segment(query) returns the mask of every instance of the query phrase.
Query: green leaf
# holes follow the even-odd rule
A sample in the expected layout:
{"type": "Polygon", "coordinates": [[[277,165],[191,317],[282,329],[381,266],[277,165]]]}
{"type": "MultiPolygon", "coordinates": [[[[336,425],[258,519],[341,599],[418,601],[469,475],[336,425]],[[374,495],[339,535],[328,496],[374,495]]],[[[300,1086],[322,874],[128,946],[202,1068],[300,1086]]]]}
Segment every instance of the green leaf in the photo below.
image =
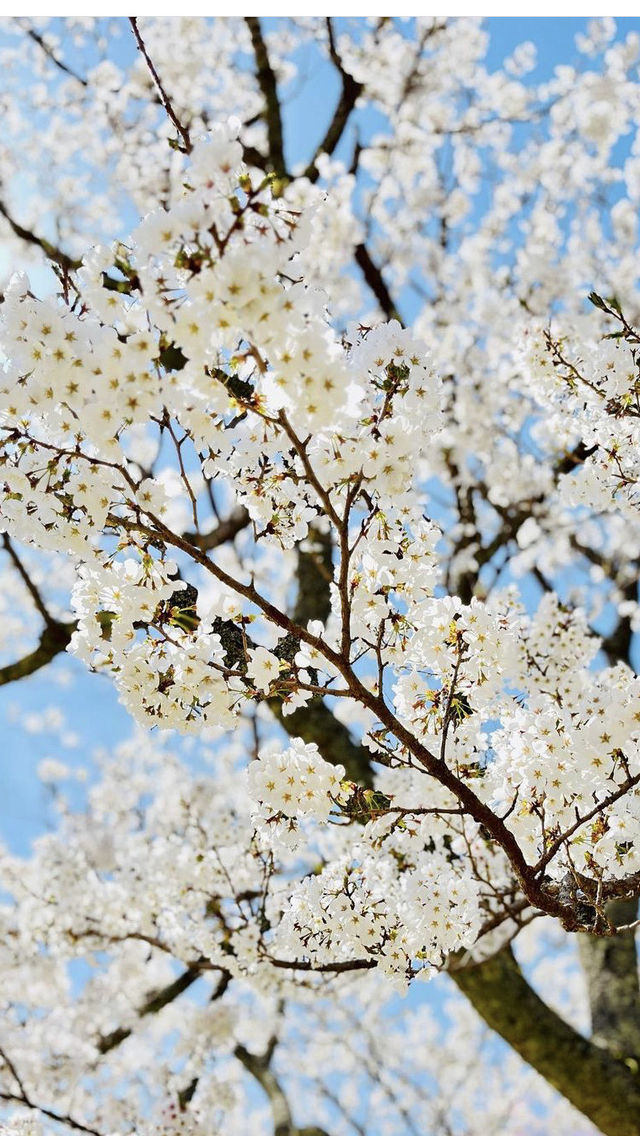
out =
{"type": "Polygon", "coordinates": [[[603,311],[607,312],[607,306],[601,296],[599,296],[594,290],[588,294],[588,299],[594,306],[603,311]]]}

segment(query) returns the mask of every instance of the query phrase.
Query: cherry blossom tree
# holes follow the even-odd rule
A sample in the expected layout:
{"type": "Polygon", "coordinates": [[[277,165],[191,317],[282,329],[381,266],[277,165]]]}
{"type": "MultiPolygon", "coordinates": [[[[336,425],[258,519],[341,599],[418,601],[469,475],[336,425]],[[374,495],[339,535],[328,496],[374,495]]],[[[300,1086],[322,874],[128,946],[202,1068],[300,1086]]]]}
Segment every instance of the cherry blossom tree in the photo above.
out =
{"type": "MultiPolygon", "coordinates": [[[[6,1133],[274,1133],[278,1136],[565,1131],[629,1136],[640,1131],[640,995],[634,937],[640,884],[640,683],[633,666],[640,553],[638,208],[640,196],[640,36],[596,20],[577,39],[578,61],[537,82],[533,45],[523,44],[496,70],[487,65],[488,34],[475,20],[230,19],[9,21],[3,39],[2,215],[8,258],[1,317],[0,517],[6,614],[0,684],[22,681],[66,650],[91,672],[108,676],[132,719],[132,739],[104,752],[82,811],[57,788],[58,822],[25,859],[2,853],[3,1022],[0,1037],[0,1090],[6,1133]],[[326,122],[301,159],[290,156],[295,94],[321,65],[331,76],[326,122]],[[441,992],[437,1013],[411,992],[430,978],[441,992]]],[[[42,774],[57,786],[67,771],[53,761],[42,774]]]]}

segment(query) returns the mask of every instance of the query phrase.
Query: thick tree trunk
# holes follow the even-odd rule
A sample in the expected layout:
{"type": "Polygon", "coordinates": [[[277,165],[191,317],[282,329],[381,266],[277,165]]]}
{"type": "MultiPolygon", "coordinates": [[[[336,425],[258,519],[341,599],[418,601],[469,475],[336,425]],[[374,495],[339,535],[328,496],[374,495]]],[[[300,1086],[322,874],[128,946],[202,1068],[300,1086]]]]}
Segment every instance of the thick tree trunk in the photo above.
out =
{"type": "Polygon", "coordinates": [[[636,1062],[627,1065],[579,1034],[537,996],[524,977],[509,947],[482,964],[452,972],[451,976],[458,987],[470,1000],[481,1017],[529,1064],[607,1136],[640,1136],[640,1078],[636,1062]]]}
{"type": "MultiPolygon", "coordinates": [[[[598,938],[587,935],[578,935],[580,958],[587,984],[592,1026],[592,1041],[619,1058],[640,1058],[640,989],[638,981],[638,967],[634,931],[609,938],[598,938]]],[[[612,901],[607,906],[607,914],[613,925],[622,926],[632,923],[636,919],[638,906],[637,899],[612,901]]]]}

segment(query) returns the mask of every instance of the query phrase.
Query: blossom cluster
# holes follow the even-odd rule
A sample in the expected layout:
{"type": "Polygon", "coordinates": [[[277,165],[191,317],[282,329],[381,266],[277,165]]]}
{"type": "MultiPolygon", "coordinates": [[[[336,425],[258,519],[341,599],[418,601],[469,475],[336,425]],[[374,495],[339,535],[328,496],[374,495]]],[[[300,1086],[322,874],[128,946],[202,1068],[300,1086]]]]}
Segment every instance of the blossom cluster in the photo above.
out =
{"type": "Polygon", "coordinates": [[[338,764],[331,764],[321,757],[317,745],[303,743],[301,739],[295,739],[292,745],[282,753],[275,750],[264,752],[248,768],[249,795],[259,808],[254,818],[263,835],[274,834],[276,841],[283,839],[289,843],[296,830],[298,819],[311,818],[322,823],[327,821],[341,790],[341,782],[345,775],[344,767],[338,764]]]}
{"type": "Polygon", "coordinates": [[[567,450],[580,444],[583,454],[573,470],[563,475],[559,487],[562,500],[572,508],[588,507],[603,513],[614,512],[634,521],[640,504],[637,487],[640,477],[637,454],[640,437],[638,399],[640,388],[638,365],[638,334],[628,325],[617,301],[611,300],[612,307],[594,293],[597,304],[622,325],[621,329],[594,340],[592,329],[579,326],[561,339],[555,338],[547,328],[527,337],[526,360],[538,386],[540,398],[553,414],[553,422],[566,440],[567,450]]]}
{"type": "MultiPolygon", "coordinates": [[[[635,784],[634,720],[614,730],[607,717],[597,738],[587,726],[599,696],[584,667],[598,643],[549,600],[531,623],[508,596],[491,603],[435,594],[441,578],[438,527],[422,514],[416,473],[443,426],[443,393],[426,345],[394,321],[376,328],[354,328],[340,341],[327,320],[323,295],[296,275],[315,210],[302,215],[264,179],[256,184],[243,169],[237,124],[231,123],[194,147],[184,197],[145,218],[129,244],[93,253],[78,276],[81,304],[34,300],[24,280],[15,280],[7,298],[3,343],[10,361],[4,382],[2,517],[12,533],[41,547],[69,551],[83,560],[71,598],[78,622],[69,648],[94,669],[111,669],[123,701],[141,723],[174,726],[184,733],[231,728],[247,700],[278,700],[286,716],[324,692],[373,706],[367,743],[380,762],[401,768],[423,752],[429,773],[444,759],[462,782],[473,783],[479,809],[519,801],[508,822],[534,863],[552,848],[550,875],[561,875],[579,846],[582,868],[592,873],[635,871],[634,814],[633,793],[609,801],[611,785],[635,784]],[[201,557],[198,508],[204,484],[225,483],[254,525],[254,572],[263,573],[273,555],[327,530],[337,549],[325,583],[331,606],[326,625],[312,620],[301,626],[281,618],[263,594],[215,559],[201,557]],[[149,479],[137,451],[142,428],[172,455],[179,494],[191,508],[194,533],[175,533],[165,486],[149,479]],[[218,588],[208,609],[191,596],[178,571],[192,562],[211,577],[218,588]],[[248,632],[257,610],[290,634],[272,646],[256,645],[248,632]],[[566,774],[568,754],[581,756],[574,777],[566,774]],[[383,695],[393,675],[393,718],[383,695]],[[533,662],[543,677],[530,682],[533,662]]],[[[296,845],[299,819],[325,823],[335,808],[344,768],[329,764],[313,745],[295,742],[287,753],[265,752],[249,771],[262,837],[296,845]]],[[[426,943],[417,886],[408,889],[417,923],[401,965],[420,954],[438,959],[468,939],[477,919],[442,928],[426,943]]],[[[370,896],[352,851],[337,876],[353,875],[355,894],[370,896]]],[[[601,688],[632,694],[623,669],[599,680],[601,688]]],[[[398,936],[398,915],[377,924],[380,945],[398,936]]],[[[341,928],[333,927],[327,942],[340,941],[341,928]]],[[[468,863],[464,888],[474,882],[468,863]]],[[[361,900],[372,911],[378,898],[361,900]]]]}
{"type": "MultiPolygon", "coordinates": [[[[247,20],[190,21],[141,25],[156,77],[143,52],[117,65],[103,56],[109,29],[91,19],[72,25],[81,70],[64,64],[55,29],[24,36],[38,75],[8,114],[1,174],[50,176],[61,203],[72,149],[95,171],[73,181],[74,217],[59,222],[60,250],[0,201],[0,226],[30,250],[34,284],[20,273],[4,289],[0,335],[0,523],[8,565],[0,631],[13,677],[13,642],[33,636],[36,616],[47,624],[27,669],[63,645],[92,671],[108,672],[139,730],[132,743],[107,756],[82,816],[58,790],[68,766],[50,757],[40,769],[60,810],[59,831],[42,836],[28,862],[1,852],[5,1047],[24,1079],[2,1058],[1,1078],[18,1110],[32,1100],[63,1100],[76,1130],[123,1132],[248,1131],[243,1077],[258,1065],[263,1090],[277,1037],[297,1046],[299,1023],[285,1020],[290,993],[309,1002],[334,986],[348,997],[316,1013],[341,1029],[359,995],[361,1023],[372,1013],[383,974],[390,992],[499,947],[542,911],[572,930],[609,933],[607,901],[636,886],[640,865],[640,683],[631,666],[640,544],[638,508],[639,334],[615,296],[637,308],[640,157],[629,136],[640,113],[637,36],[615,39],[610,20],[592,24],[577,46],[583,61],[541,82],[521,81],[536,63],[531,45],[522,45],[498,72],[483,62],[488,40],[477,22],[417,19],[410,32],[390,17],[357,25],[298,19],[276,33],[247,20]],[[301,171],[289,170],[265,83],[264,52],[278,88],[321,43],[340,74],[357,143],[349,160],[331,132],[301,171]],[[128,238],[114,242],[108,207],[117,189],[143,218],[128,238]],[[41,158],[25,140],[24,104],[51,120],[41,158]],[[36,251],[53,253],[59,294],[41,300],[36,251]],[[149,726],[187,735],[183,761],[153,744],[149,726]],[[106,234],[75,268],[89,232],[106,234]],[[31,606],[24,620],[12,610],[24,595],[31,606]],[[99,1114],[95,1086],[112,1098],[99,1114]],[[417,312],[409,329],[397,309],[417,312]]],[[[306,1042],[312,1065],[330,1069],[317,1094],[327,1100],[340,1080],[322,1048],[323,1025],[306,1042]]],[[[387,1093],[388,1116],[371,1130],[397,1133],[407,1118],[387,1093]]],[[[345,1126],[361,1127],[358,1088],[340,1102],[345,1126]]],[[[400,1041],[401,1100],[411,1096],[400,1041]]],[[[33,1136],[21,1115],[8,1130],[33,1136]]]]}

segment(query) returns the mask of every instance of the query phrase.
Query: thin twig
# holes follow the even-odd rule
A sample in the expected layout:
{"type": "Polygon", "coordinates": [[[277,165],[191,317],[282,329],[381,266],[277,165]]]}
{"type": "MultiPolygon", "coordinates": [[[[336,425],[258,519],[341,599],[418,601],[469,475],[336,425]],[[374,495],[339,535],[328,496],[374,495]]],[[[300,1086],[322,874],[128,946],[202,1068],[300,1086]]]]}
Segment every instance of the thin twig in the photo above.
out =
{"type": "Polygon", "coordinates": [[[28,1094],[14,1063],[2,1047],[0,1047],[0,1058],[8,1068],[18,1087],[18,1093],[0,1091],[0,1100],[21,1104],[34,1111],[58,1123],[63,1124],[75,1131],[83,1132],[93,1136],[103,1136],[98,1130],[88,1126],[68,1115],[61,1114],[34,1102],[28,1094]]]}
{"type": "Polygon", "coordinates": [[[5,531],[2,535],[3,545],[13,564],[23,581],[33,601],[34,605],[43,618],[48,627],[52,627],[56,625],[56,621],[49,611],[38,589],[34,583],[14,548],[9,535],[5,531]]]}
{"type": "Polygon", "coordinates": [[[188,129],[181,123],[166,92],[158,73],[149,55],[137,24],[137,17],[128,17],[139,50],[144,58],[156,86],[162,105],[183,141],[184,150],[188,155],[192,149],[192,145],[188,129]]]}
{"type": "Polygon", "coordinates": [[[26,34],[32,41],[36,43],[48,59],[60,70],[78,82],[84,87],[88,87],[88,81],[67,65],[64,61],[59,58],[38,32],[24,21],[19,19],[18,22],[24,29],[26,34]]]}

